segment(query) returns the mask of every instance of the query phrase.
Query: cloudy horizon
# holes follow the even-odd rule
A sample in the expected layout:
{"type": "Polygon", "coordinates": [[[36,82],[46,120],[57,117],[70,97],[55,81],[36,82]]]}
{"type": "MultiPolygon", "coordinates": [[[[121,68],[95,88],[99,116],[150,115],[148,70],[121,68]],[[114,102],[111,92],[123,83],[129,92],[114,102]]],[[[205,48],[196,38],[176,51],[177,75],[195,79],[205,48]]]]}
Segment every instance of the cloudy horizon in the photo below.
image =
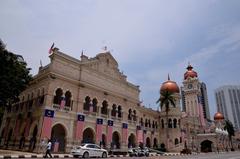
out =
{"type": "Polygon", "coordinates": [[[100,1],[94,0],[71,1],[63,0],[36,1],[28,0],[8,0],[1,2],[0,11],[1,24],[0,27],[0,37],[3,42],[7,44],[7,49],[17,54],[21,54],[32,69],[32,74],[36,74],[41,60],[44,66],[49,63],[48,50],[53,42],[63,52],[75,58],[79,58],[83,50],[88,57],[93,57],[100,52],[103,46],[107,46],[113,56],[117,60],[120,69],[127,77],[128,81],[140,86],[140,98],[146,107],[157,108],[156,100],[159,98],[159,89],[162,83],[167,80],[167,75],[170,74],[171,80],[176,81],[179,87],[182,86],[183,76],[189,61],[197,73],[200,81],[206,83],[207,87],[211,118],[216,111],[216,104],[214,94],[214,90],[223,85],[231,85],[240,84],[240,77],[239,73],[240,63],[240,1],[235,0],[225,1],[210,0],[208,1],[186,0],[181,1],[145,0],[104,0],[100,1]]]}

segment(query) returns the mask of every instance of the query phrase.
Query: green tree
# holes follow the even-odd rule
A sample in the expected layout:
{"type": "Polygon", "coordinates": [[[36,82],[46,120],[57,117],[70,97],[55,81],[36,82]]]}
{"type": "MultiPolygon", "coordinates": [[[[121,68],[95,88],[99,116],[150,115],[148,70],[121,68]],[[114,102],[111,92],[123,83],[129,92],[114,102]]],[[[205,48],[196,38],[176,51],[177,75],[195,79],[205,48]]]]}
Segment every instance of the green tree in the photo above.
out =
{"type": "Polygon", "coordinates": [[[173,105],[171,106],[176,107],[175,103],[175,99],[172,92],[166,91],[160,91],[160,97],[157,101],[157,104],[158,102],[161,109],[162,111],[164,106],[165,106],[166,115],[167,125],[166,129],[167,131],[166,130],[167,138],[167,149],[168,147],[169,135],[168,124],[169,126],[168,114],[170,110],[170,105],[173,105]]]}
{"type": "Polygon", "coordinates": [[[232,136],[235,136],[235,132],[232,122],[229,120],[225,120],[225,124],[224,129],[227,130],[229,139],[231,144],[231,150],[233,151],[234,150],[232,140],[232,136]]]}
{"type": "Polygon", "coordinates": [[[0,40],[0,107],[6,107],[11,106],[13,103],[19,101],[18,97],[19,95],[27,86],[32,77],[29,73],[30,73],[30,68],[27,68],[27,64],[26,63],[21,55],[18,55],[8,51],[5,47],[5,44],[0,40]]]}

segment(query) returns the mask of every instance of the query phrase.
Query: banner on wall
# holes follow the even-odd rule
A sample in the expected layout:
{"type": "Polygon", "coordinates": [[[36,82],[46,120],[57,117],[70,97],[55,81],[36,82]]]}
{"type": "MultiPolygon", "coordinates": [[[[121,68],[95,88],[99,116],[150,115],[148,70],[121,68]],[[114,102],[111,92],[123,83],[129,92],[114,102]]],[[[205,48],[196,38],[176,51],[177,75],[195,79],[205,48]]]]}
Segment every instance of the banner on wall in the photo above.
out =
{"type": "Polygon", "coordinates": [[[54,110],[46,109],[45,109],[43,122],[42,129],[41,138],[45,138],[45,137],[49,139],[51,138],[51,129],[52,123],[54,116],[54,110]]]}
{"type": "Polygon", "coordinates": [[[111,143],[112,142],[112,138],[113,126],[113,121],[112,120],[108,120],[107,134],[107,143],[111,143]]]}
{"type": "Polygon", "coordinates": [[[126,123],[122,123],[122,141],[125,143],[127,143],[128,137],[128,124],[126,123]]]}
{"type": "Polygon", "coordinates": [[[99,118],[97,118],[96,123],[96,143],[99,144],[102,138],[102,131],[103,119],[99,118]]]}
{"type": "Polygon", "coordinates": [[[77,120],[76,135],[76,139],[80,139],[81,142],[82,139],[84,126],[85,118],[86,117],[82,114],[78,114],[77,116],[77,120]]]}
{"type": "Polygon", "coordinates": [[[137,142],[139,143],[143,143],[143,132],[141,128],[141,126],[137,126],[137,142]]]}

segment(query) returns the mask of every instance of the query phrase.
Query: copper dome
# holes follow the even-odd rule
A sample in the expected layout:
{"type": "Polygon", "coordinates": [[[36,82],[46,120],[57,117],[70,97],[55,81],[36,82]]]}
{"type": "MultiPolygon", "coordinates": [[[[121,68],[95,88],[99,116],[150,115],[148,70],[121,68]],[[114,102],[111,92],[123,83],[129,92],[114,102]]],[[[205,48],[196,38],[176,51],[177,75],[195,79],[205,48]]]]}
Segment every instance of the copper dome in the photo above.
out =
{"type": "Polygon", "coordinates": [[[192,69],[194,68],[189,64],[187,68],[187,70],[184,74],[184,77],[185,81],[188,77],[195,78],[193,77],[198,77],[197,72],[193,71],[192,69]]]}
{"type": "Polygon", "coordinates": [[[223,120],[224,118],[223,114],[219,112],[217,112],[214,116],[214,120],[223,120]]]}
{"type": "Polygon", "coordinates": [[[160,87],[160,92],[167,91],[174,93],[179,93],[179,88],[177,84],[176,83],[176,82],[170,80],[170,78],[168,75],[168,80],[162,84],[161,89],[160,87]]]}

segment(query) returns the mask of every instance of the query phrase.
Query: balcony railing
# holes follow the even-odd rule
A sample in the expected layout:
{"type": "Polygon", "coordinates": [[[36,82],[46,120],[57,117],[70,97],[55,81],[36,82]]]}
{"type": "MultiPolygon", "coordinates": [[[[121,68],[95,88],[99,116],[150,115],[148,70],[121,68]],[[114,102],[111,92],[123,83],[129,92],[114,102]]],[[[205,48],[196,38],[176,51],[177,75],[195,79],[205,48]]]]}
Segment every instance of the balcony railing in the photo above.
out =
{"type": "Polygon", "coordinates": [[[62,107],[58,104],[53,104],[52,106],[55,110],[68,112],[69,110],[70,112],[71,108],[70,106],[65,106],[61,108],[62,107]]]}

